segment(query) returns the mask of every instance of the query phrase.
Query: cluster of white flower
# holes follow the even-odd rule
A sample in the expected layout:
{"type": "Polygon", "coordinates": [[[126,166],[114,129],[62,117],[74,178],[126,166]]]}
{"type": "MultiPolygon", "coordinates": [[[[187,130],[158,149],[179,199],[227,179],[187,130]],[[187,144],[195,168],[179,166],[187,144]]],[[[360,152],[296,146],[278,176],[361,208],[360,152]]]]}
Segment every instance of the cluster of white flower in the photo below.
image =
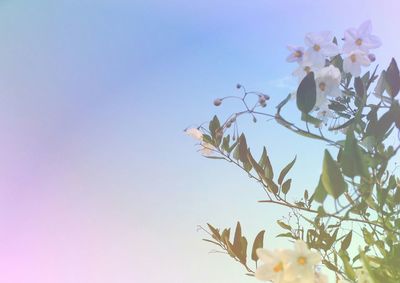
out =
{"type": "Polygon", "coordinates": [[[279,250],[271,251],[263,249],[259,249],[256,251],[259,258],[264,264],[258,267],[254,276],[259,280],[268,281],[276,283],[293,283],[297,282],[302,283],[324,283],[328,282],[326,276],[320,273],[315,271],[315,265],[321,262],[321,256],[316,252],[309,250],[306,243],[300,239],[295,242],[295,250],[279,250]]]}
{"type": "Polygon", "coordinates": [[[201,150],[200,148],[201,153],[205,156],[211,156],[213,153],[215,149],[215,147],[209,143],[203,141],[203,133],[197,128],[187,128],[185,131],[186,134],[191,137],[199,141],[200,142],[201,150]]]}
{"type": "Polygon", "coordinates": [[[286,60],[289,62],[297,62],[299,66],[293,73],[300,81],[310,72],[314,72],[317,86],[317,98],[315,108],[319,110],[318,115],[320,119],[324,120],[334,115],[329,109],[329,97],[334,98],[341,96],[343,92],[340,90],[341,72],[337,67],[329,63],[333,57],[340,54],[344,57],[343,62],[343,71],[350,74],[355,77],[360,76],[361,72],[361,66],[368,66],[371,62],[375,60],[375,56],[369,51],[382,45],[379,38],[371,34],[372,26],[370,21],[366,21],[358,28],[350,28],[345,32],[344,39],[344,44],[341,50],[335,42],[332,33],[327,31],[316,33],[306,33],[305,42],[307,49],[297,46],[287,46],[291,53],[286,60]]]}
{"type": "MultiPolygon", "coordinates": [[[[319,253],[311,251],[303,240],[297,240],[295,243],[295,250],[277,250],[271,251],[264,249],[257,249],[256,252],[258,257],[264,264],[259,266],[256,271],[255,276],[258,280],[276,283],[328,283],[328,279],[327,276],[316,270],[316,265],[321,262],[321,257],[319,253]]],[[[358,282],[367,283],[373,283],[373,281],[367,270],[363,267],[354,271],[358,282]]],[[[344,279],[340,279],[338,283],[351,283],[344,279]]]]}

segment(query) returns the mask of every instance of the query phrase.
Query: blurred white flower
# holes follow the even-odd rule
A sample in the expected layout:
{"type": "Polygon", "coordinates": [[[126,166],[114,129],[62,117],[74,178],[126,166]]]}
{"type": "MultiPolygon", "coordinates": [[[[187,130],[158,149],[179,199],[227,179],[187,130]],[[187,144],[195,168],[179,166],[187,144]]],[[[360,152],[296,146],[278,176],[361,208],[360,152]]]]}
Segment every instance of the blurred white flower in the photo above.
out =
{"type": "Polygon", "coordinates": [[[360,76],[361,72],[361,66],[368,66],[370,65],[370,61],[366,53],[358,50],[350,53],[349,56],[344,59],[343,64],[343,70],[348,73],[352,73],[352,76],[356,77],[360,76]]]}
{"type": "Polygon", "coordinates": [[[317,33],[307,33],[305,39],[305,43],[308,47],[308,48],[304,55],[304,60],[310,61],[314,66],[321,67],[325,66],[326,58],[334,56],[339,54],[339,49],[337,45],[333,43],[333,38],[332,34],[328,31],[324,31],[317,33]]]}
{"type": "Polygon", "coordinates": [[[300,83],[309,72],[315,72],[321,68],[316,67],[312,62],[308,61],[303,61],[299,64],[298,68],[293,71],[292,75],[298,78],[298,79],[300,83]]]}
{"type": "Polygon", "coordinates": [[[371,34],[372,30],[372,25],[370,20],[363,22],[358,28],[350,28],[345,31],[344,39],[345,41],[343,47],[343,53],[350,53],[356,50],[360,50],[368,54],[371,49],[374,49],[380,47],[381,43],[380,39],[376,36],[371,34]]]}
{"type": "Polygon", "coordinates": [[[271,281],[275,283],[287,283],[284,278],[284,274],[286,267],[286,263],[287,251],[283,250],[279,250],[271,251],[264,249],[257,249],[256,252],[258,257],[264,264],[258,267],[255,273],[255,277],[260,280],[265,281],[271,281]]]}
{"type": "Polygon", "coordinates": [[[292,281],[308,283],[309,282],[314,282],[315,278],[314,269],[315,265],[321,261],[321,256],[316,252],[309,250],[306,243],[300,239],[295,242],[295,251],[288,251],[288,265],[285,271],[285,278],[292,281]]]}
{"type": "Polygon", "coordinates": [[[200,151],[201,151],[201,153],[205,156],[209,156],[213,155],[213,154],[216,149],[214,146],[206,142],[202,142],[201,144],[201,148],[202,147],[200,151]]]}
{"type": "Polygon", "coordinates": [[[286,58],[287,62],[299,62],[299,64],[302,60],[304,55],[304,49],[303,47],[288,45],[287,47],[290,52],[291,52],[289,56],[286,58]]]}
{"type": "Polygon", "coordinates": [[[186,134],[191,137],[197,140],[202,141],[203,137],[203,135],[201,131],[197,128],[187,128],[185,131],[186,134]]]}
{"type": "Polygon", "coordinates": [[[200,141],[200,145],[201,147],[200,152],[205,156],[209,156],[213,155],[213,154],[216,149],[214,146],[209,143],[203,141],[203,133],[197,128],[187,128],[185,131],[186,134],[191,137],[199,141],[200,141]]]}
{"type": "Polygon", "coordinates": [[[328,277],[324,274],[323,274],[320,272],[316,272],[315,275],[315,281],[313,282],[318,283],[328,283],[328,277]]]}
{"type": "Polygon", "coordinates": [[[315,73],[315,78],[317,89],[317,95],[321,95],[325,97],[329,96],[332,97],[338,97],[342,95],[342,93],[339,87],[341,80],[341,73],[339,69],[332,65],[327,66],[329,67],[325,67],[315,73]]]}

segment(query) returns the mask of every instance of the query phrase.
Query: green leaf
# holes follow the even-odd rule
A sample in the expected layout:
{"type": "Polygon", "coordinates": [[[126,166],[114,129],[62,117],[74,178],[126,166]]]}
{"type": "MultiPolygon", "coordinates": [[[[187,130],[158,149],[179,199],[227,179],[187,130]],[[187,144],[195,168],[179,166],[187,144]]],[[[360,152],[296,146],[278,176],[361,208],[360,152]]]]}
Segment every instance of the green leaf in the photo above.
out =
{"type": "Polygon", "coordinates": [[[356,176],[360,176],[369,177],[367,165],[364,160],[362,150],[358,144],[358,142],[355,137],[353,129],[349,129],[346,135],[346,139],[344,149],[341,155],[341,159],[340,161],[343,173],[345,175],[352,178],[356,176]]]}
{"type": "Polygon", "coordinates": [[[277,224],[283,228],[283,229],[291,231],[292,227],[289,225],[280,220],[279,221],[278,219],[277,224]]]}
{"type": "Polygon", "coordinates": [[[349,261],[349,258],[346,252],[341,250],[339,253],[339,255],[342,260],[344,267],[345,274],[352,280],[355,280],[355,273],[349,261]]]}
{"type": "Polygon", "coordinates": [[[394,58],[392,58],[391,62],[387,70],[386,71],[386,76],[385,76],[387,84],[387,90],[389,94],[393,98],[397,96],[400,90],[400,75],[398,67],[396,62],[394,58]]]}
{"type": "Polygon", "coordinates": [[[282,193],[286,195],[289,191],[291,187],[291,185],[292,179],[289,179],[285,181],[282,185],[282,193]]]}
{"type": "Polygon", "coordinates": [[[263,230],[257,234],[257,235],[253,243],[252,252],[252,260],[257,261],[258,259],[258,257],[256,251],[259,248],[263,248],[263,244],[265,231],[263,230]]]}
{"type": "Polygon", "coordinates": [[[297,95],[296,99],[298,108],[301,112],[308,113],[314,108],[316,101],[316,84],[313,72],[309,72],[306,76],[301,82],[297,90],[297,95]]]}
{"type": "Polygon", "coordinates": [[[310,198],[320,203],[323,203],[326,198],[327,194],[327,192],[323,185],[322,180],[322,176],[321,174],[317,187],[314,192],[313,196],[310,198]]]}
{"type": "Polygon", "coordinates": [[[270,179],[273,179],[274,175],[273,169],[268,155],[265,147],[264,146],[262,156],[259,163],[261,167],[262,167],[265,172],[265,176],[270,179]]]}
{"type": "Polygon", "coordinates": [[[346,236],[342,242],[341,245],[341,250],[347,250],[350,245],[352,238],[352,231],[350,231],[346,236]]]}
{"type": "Polygon", "coordinates": [[[237,222],[236,228],[235,231],[234,240],[233,245],[239,247],[240,247],[240,243],[242,235],[242,232],[240,222],[237,222]]]}
{"type": "Polygon", "coordinates": [[[239,138],[239,160],[243,162],[243,163],[247,163],[248,161],[248,149],[246,139],[244,135],[245,134],[241,134],[239,138]]]}
{"type": "Polygon", "coordinates": [[[207,223],[207,225],[209,228],[212,234],[212,237],[217,240],[221,240],[221,237],[219,233],[219,230],[213,227],[211,224],[207,223]]]}
{"type": "Polygon", "coordinates": [[[280,173],[278,180],[278,184],[281,185],[285,177],[286,176],[293,166],[295,162],[297,157],[295,157],[291,162],[284,167],[280,173]]]}
{"type": "Polygon", "coordinates": [[[386,80],[386,72],[384,71],[382,71],[374,90],[374,95],[378,97],[382,97],[385,90],[386,80]]]}
{"type": "Polygon", "coordinates": [[[377,122],[375,128],[374,126],[373,133],[375,137],[376,137],[378,141],[382,141],[384,138],[386,134],[390,129],[395,121],[395,117],[394,117],[392,109],[391,109],[384,114],[383,114],[377,122]]]}
{"type": "Polygon", "coordinates": [[[222,134],[220,133],[221,129],[220,123],[219,120],[216,115],[215,115],[209,124],[209,129],[211,136],[216,143],[216,147],[217,145],[218,147],[222,140],[222,134]]]}
{"type": "Polygon", "coordinates": [[[366,91],[365,88],[364,84],[361,78],[360,77],[356,77],[354,83],[354,88],[355,86],[356,93],[359,97],[363,97],[364,96],[366,91]]]}
{"type": "Polygon", "coordinates": [[[324,160],[323,163],[322,182],[323,186],[328,194],[332,195],[336,199],[340,197],[347,189],[347,185],[345,181],[338,165],[336,161],[332,157],[328,150],[325,150],[324,160]]]}

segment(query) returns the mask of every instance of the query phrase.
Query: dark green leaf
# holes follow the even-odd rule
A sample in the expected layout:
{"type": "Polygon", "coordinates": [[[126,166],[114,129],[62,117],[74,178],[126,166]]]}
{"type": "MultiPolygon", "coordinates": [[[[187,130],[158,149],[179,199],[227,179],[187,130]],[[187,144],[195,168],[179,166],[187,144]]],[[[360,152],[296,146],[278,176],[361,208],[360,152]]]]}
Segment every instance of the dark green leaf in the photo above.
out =
{"type": "Polygon", "coordinates": [[[297,90],[297,95],[296,99],[298,108],[301,112],[308,113],[314,108],[316,101],[316,83],[314,78],[314,74],[313,72],[309,72],[300,84],[297,90]]]}
{"type": "Polygon", "coordinates": [[[363,97],[365,94],[365,86],[361,78],[360,77],[356,77],[354,82],[354,86],[356,91],[356,93],[359,97],[363,97]]]}
{"type": "Polygon", "coordinates": [[[387,90],[390,96],[392,97],[396,97],[400,90],[400,75],[398,67],[396,62],[394,58],[392,58],[391,62],[387,70],[386,71],[386,76],[385,76],[387,84],[388,89],[387,90]]]}

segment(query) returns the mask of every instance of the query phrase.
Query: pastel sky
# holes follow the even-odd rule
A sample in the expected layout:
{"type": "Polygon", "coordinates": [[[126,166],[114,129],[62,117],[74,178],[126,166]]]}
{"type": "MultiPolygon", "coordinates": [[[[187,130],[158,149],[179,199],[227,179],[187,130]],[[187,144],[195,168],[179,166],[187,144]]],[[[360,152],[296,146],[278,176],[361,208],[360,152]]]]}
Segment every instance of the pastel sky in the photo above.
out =
{"type": "MultiPolygon", "coordinates": [[[[271,95],[271,104],[276,104],[294,89],[294,82],[290,75],[294,66],[285,62],[287,44],[303,44],[304,33],[329,29],[340,37],[345,29],[371,18],[375,32],[385,44],[376,53],[381,66],[386,66],[392,56],[400,58],[400,43],[398,36],[400,6],[396,0],[365,1],[257,0],[243,1],[69,0],[1,0],[0,5],[0,153],[0,282],[13,283],[249,283],[255,281],[244,275],[244,270],[224,255],[210,254],[211,247],[200,240],[206,235],[195,228],[208,222],[223,227],[234,226],[238,219],[251,240],[260,229],[266,229],[266,246],[288,245],[286,241],[273,239],[279,231],[274,222],[287,213],[286,209],[258,204],[263,195],[260,188],[234,167],[219,161],[207,160],[199,155],[193,141],[183,134],[183,129],[209,119],[216,113],[224,117],[240,106],[230,102],[217,109],[212,105],[213,98],[237,93],[234,86],[239,82],[251,89],[263,91],[271,95]]],[[[273,124],[262,121],[254,125],[245,119],[252,147],[266,145],[276,168],[281,168],[297,154],[298,161],[292,173],[295,187],[313,189],[320,173],[321,154],[324,144],[306,141],[273,124]]]]}

